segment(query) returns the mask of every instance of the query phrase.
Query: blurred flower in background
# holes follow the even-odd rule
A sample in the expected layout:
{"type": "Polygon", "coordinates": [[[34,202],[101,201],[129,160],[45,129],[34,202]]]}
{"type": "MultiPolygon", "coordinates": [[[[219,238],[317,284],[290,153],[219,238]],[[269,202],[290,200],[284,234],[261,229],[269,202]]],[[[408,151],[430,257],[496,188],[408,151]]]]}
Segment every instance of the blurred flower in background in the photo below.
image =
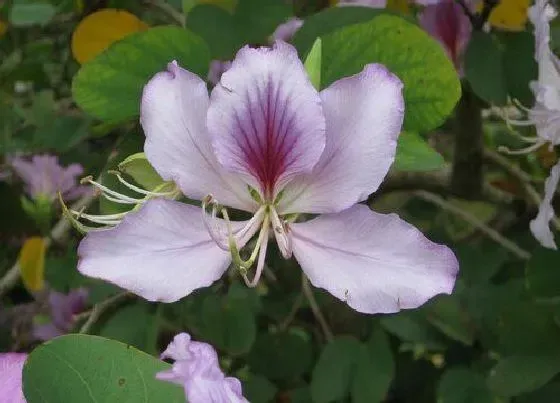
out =
{"type": "Polygon", "coordinates": [[[26,403],[23,393],[22,386],[22,373],[24,364],[28,354],[20,353],[0,353],[0,402],[9,403],[26,403]]]}
{"type": "Polygon", "coordinates": [[[33,332],[34,336],[39,340],[45,341],[65,334],[71,331],[74,325],[74,315],[82,312],[86,308],[88,294],[87,290],[83,288],[79,288],[71,291],[67,294],[60,293],[52,290],[49,295],[50,323],[34,325],[33,332]]]}
{"type": "Polygon", "coordinates": [[[211,345],[203,342],[192,341],[190,335],[186,333],[176,335],[165,351],[161,355],[161,359],[171,359],[175,361],[171,370],[160,372],[156,374],[157,379],[183,385],[187,399],[191,403],[243,403],[249,401],[243,397],[241,384],[238,379],[231,377],[226,377],[220,368],[217,353],[211,345]]]}

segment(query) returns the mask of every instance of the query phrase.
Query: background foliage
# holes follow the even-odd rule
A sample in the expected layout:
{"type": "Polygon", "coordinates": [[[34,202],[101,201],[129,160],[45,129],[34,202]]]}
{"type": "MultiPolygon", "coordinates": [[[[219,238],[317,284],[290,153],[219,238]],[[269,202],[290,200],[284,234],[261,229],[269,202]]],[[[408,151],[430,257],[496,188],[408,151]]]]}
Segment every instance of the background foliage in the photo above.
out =
{"type": "MultiPolygon", "coordinates": [[[[505,105],[513,98],[529,107],[533,101],[528,82],[536,77],[533,35],[518,10],[526,10],[528,2],[504,0],[490,17],[491,32],[474,31],[466,50],[462,80],[440,45],[417,25],[418,6],[390,2],[387,10],[327,7],[326,1],[234,0],[145,0],[51,1],[12,0],[0,4],[0,152],[5,160],[15,154],[57,153],[63,163],[80,162],[88,175],[100,176],[107,185],[118,186],[106,172],[130,155],[142,151],[143,135],[138,123],[138,100],[144,83],[171,60],[206,78],[211,59],[230,60],[243,44],[266,45],[275,28],[294,14],[306,20],[292,41],[304,59],[318,36],[322,39],[321,89],[373,62],[386,64],[405,84],[406,117],[396,161],[382,190],[367,201],[377,211],[396,211],[432,239],[450,245],[460,260],[461,272],[452,296],[438,296],[420,309],[390,315],[362,316],[320,290],[312,290],[326,319],[328,331],[320,326],[303,292],[298,264],[283,260],[274,246],[269,249],[269,274],[255,290],[246,288],[235,273],[173,304],[157,304],[122,295],[118,288],[83,277],[76,271],[78,233],[51,233],[61,213],[58,207],[46,226],[21,202],[22,184],[13,178],[0,183],[0,275],[5,275],[21,253],[23,281],[0,289],[0,351],[32,351],[24,371],[24,389],[28,402],[135,402],[184,401],[181,388],[154,380],[154,373],[168,366],[156,358],[175,333],[187,330],[196,339],[210,343],[218,349],[223,369],[242,380],[245,394],[251,402],[410,402],[475,403],[493,402],[550,403],[560,395],[560,254],[540,248],[529,234],[528,223],[538,208],[528,189],[540,189],[548,168],[556,161],[556,152],[544,150],[529,156],[507,158],[495,152],[500,144],[518,148],[519,142],[490,108],[505,105]],[[77,318],[74,331],[91,334],[69,335],[41,344],[30,335],[31,324],[45,319],[45,296],[49,289],[65,293],[82,286],[89,288],[88,306],[94,309],[77,318]],[[471,191],[450,180],[458,155],[473,151],[453,146],[468,125],[473,144],[482,139],[471,173],[482,167],[481,187],[471,191]],[[125,10],[133,16],[95,21],[81,37],[72,38],[80,21],[103,7],[125,10]],[[100,47],[91,43],[101,40],[108,26],[115,43],[100,47]],[[476,125],[464,116],[478,116],[480,124],[476,125]],[[88,314],[100,313],[96,321],[88,321],[88,314]],[[45,246],[33,236],[47,239],[45,246]]],[[[119,206],[105,200],[93,202],[91,209],[104,213],[119,211],[119,206]]],[[[130,165],[127,173],[141,185],[143,180],[130,165]]],[[[560,43],[558,26],[553,26],[553,47],[560,43]]]]}

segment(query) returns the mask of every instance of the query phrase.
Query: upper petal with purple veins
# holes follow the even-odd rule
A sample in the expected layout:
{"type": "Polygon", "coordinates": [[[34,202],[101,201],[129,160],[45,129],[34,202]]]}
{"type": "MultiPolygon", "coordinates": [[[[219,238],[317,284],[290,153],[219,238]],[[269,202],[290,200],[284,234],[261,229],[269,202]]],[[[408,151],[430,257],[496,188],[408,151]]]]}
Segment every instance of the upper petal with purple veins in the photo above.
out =
{"type": "Polygon", "coordinates": [[[250,211],[254,210],[255,205],[247,191],[246,185],[239,178],[225,172],[218,163],[214,154],[206,125],[206,116],[208,111],[209,101],[206,83],[197,76],[181,68],[174,62],[169,64],[167,71],[157,73],[144,88],[141,106],[141,123],[146,135],[145,152],[149,161],[164,180],[173,180],[188,197],[199,200],[211,193],[221,202],[230,206],[250,211]]]}
{"type": "Polygon", "coordinates": [[[229,70],[223,74],[220,83],[212,92],[207,122],[218,161],[228,170],[242,175],[248,183],[260,191],[262,197],[271,201],[286,183],[296,175],[310,172],[321,156],[325,143],[325,120],[319,95],[312,85],[294,47],[278,41],[273,48],[244,48],[239,51],[229,70]]]}
{"type": "Polygon", "coordinates": [[[363,71],[353,76],[339,80],[320,93],[327,124],[326,145],[323,155],[311,173],[297,178],[287,186],[279,205],[279,212],[284,213],[301,212],[320,213],[341,211],[365,199],[378,188],[394,160],[397,146],[397,139],[400,132],[404,116],[403,83],[383,66],[378,64],[372,64],[365,67],[363,71]]]}

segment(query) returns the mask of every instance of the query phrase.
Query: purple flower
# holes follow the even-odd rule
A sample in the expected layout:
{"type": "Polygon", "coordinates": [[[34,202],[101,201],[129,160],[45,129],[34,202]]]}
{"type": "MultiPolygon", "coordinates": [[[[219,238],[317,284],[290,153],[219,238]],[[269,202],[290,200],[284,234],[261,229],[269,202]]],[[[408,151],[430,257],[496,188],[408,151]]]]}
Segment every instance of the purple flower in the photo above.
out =
{"type": "Polygon", "coordinates": [[[419,19],[420,24],[427,32],[441,43],[445,50],[449,58],[454,64],[457,70],[462,74],[462,64],[463,56],[470,38],[472,26],[469,19],[460,5],[453,0],[444,0],[427,6],[422,12],[419,19]]]}
{"type": "Polygon", "coordinates": [[[184,387],[187,400],[191,403],[241,403],[248,402],[242,395],[241,383],[238,379],[225,376],[219,366],[218,357],[212,346],[208,344],[191,340],[190,334],[185,333],[177,334],[160,357],[164,359],[173,359],[175,362],[170,370],[160,372],[155,375],[157,379],[175,383],[184,387]]]}
{"type": "Polygon", "coordinates": [[[0,353],[0,401],[8,403],[25,403],[26,401],[23,394],[22,383],[22,373],[24,364],[28,354],[20,353],[0,353]]]}
{"type": "Polygon", "coordinates": [[[88,294],[87,290],[83,288],[72,290],[68,295],[53,291],[49,293],[49,303],[51,322],[47,324],[35,326],[33,330],[34,336],[38,339],[44,341],[63,335],[71,331],[74,325],[74,315],[81,312],[85,309],[88,294]]]}
{"type": "Polygon", "coordinates": [[[202,200],[202,208],[166,199],[148,200],[139,210],[128,214],[118,226],[108,230],[88,233],[79,248],[78,270],[86,275],[110,281],[149,300],[169,302],[175,301],[219,279],[233,262],[248,285],[255,287],[263,269],[269,238],[274,237],[284,258],[294,255],[314,286],[323,288],[358,311],[366,313],[390,312],[417,307],[436,294],[451,292],[458,269],[457,259],[448,248],[429,241],[415,228],[394,214],[377,214],[360,203],[378,188],[394,159],[404,114],[403,83],[380,64],[369,64],[359,74],[339,80],[319,93],[313,88],[294,47],[278,41],[272,48],[242,48],[209,97],[203,80],[172,62],[166,71],[156,74],[144,88],[141,107],[141,123],[146,135],[145,152],[149,161],[165,180],[173,180],[188,198],[202,200]],[[246,221],[231,221],[224,205],[252,213],[252,218],[246,221]],[[256,244],[247,261],[241,258],[239,250],[257,233],[256,244]],[[325,214],[307,222],[294,222],[298,213],[325,214]],[[252,281],[247,275],[256,266],[252,281]]]}
{"type": "Polygon", "coordinates": [[[25,183],[25,190],[32,199],[44,198],[51,201],[55,200],[58,192],[62,193],[64,199],[69,200],[77,199],[86,193],[90,191],[88,187],[77,185],[77,179],[83,172],[83,167],[79,164],[71,164],[67,167],[63,167],[59,164],[58,157],[50,155],[34,155],[30,160],[20,157],[11,158],[9,162],[16,173],[25,183]]]}
{"type": "Polygon", "coordinates": [[[279,25],[275,30],[271,36],[272,42],[279,40],[286,41],[290,41],[297,31],[303,26],[304,22],[302,19],[296,18],[290,18],[284,23],[279,25]]]}
{"type": "Polygon", "coordinates": [[[218,84],[223,73],[228,70],[231,66],[231,61],[212,60],[210,63],[209,70],[207,78],[208,82],[214,85],[218,84]]]}

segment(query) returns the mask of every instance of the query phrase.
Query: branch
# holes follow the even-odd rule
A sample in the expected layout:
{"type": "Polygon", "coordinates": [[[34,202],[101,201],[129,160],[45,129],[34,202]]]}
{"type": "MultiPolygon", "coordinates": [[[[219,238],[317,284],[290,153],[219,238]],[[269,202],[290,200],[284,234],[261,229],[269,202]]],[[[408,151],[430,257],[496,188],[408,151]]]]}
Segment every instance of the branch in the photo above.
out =
{"type": "Polygon", "coordinates": [[[105,313],[111,309],[119,305],[126,299],[132,296],[132,294],[128,292],[124,292],[115,295],[95,305],[92,310],[75,316],[75,319],[79,320],[86,316],[88,317],[87,321],[83,324],[78,333],[82,334],[90,331],[93,326],[101,317],[105,313]]]}
{"type": "Polygon", "coordinates": [[[521,259],[526,260],[530,259],[530,254],[515,243],[505,237],[497,231],[489,227],[475,216],[454,205],[437,195],[423,191],[416,191],[415,195],[424,200],[430,202],[455,215],[461,218],[479,230],[491,239],[521,259]]]}
{"type": "Polygon", "coordinates": [[[329,342],[333,340],[333,334],[327,322],[316,301],[308,280],[304,273],[302,273],[302,290],[304,294],[307,299],[311,309],[317,321],[321,327],[327,341],[329,342]]]}

